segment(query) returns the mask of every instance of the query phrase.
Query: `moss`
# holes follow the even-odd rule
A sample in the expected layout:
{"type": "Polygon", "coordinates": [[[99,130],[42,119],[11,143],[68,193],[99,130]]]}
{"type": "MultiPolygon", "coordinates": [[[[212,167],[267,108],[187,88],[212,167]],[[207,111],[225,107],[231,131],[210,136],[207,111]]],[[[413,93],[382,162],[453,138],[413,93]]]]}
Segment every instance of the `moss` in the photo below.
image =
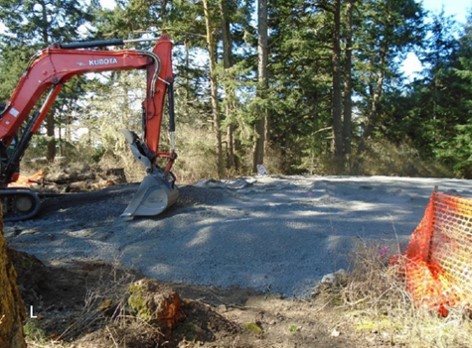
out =
{"type": "Polygon", "coordinates": [[[44,329],[40,326],[38,325],[38,321],[36,320],[27,320],[23,328],[24,330],[25,337],[37,343],[44,342],[45,342],[47,338],[44,329]]]}
{"type": "Polygon", "coordinates": [[[135,316],[152,325],[158,326],[164,335],[170,334],[177,323],[185,317],[181,309],[181,300],[177,293],[170,287],[159,283],[148,278],[144,278],[135,282],[129,286],[128,291],[129,295],[128,300],[128,306],[133,311],[135,316]]]}
{"type": "Polygon", "coordinates": [[[262,328],[259,324],[252,322],[245,324],[245,328],[249,331],[255,334],[261,334],[263,333],[263,329],[262,328]]]}
{"type": "Polygon", "coordinates": [[[190,322],[185,322],[182,329],[184,334],[185,339],[189,341],[194,341],[200,339],[204,334],[204,330],[196,323],[192,321],[188,321],[190,322]]]}
{"type": "Polygon", "coordinates": [[[356,323],[355,328],[357,331],[366,332],[385,331],[389,331],[397,329],[398,325],[393,322],[393,321],[386,317],[375,319],[374,317],[373,319],[365,318],[360,321],[361,322],[356,323]]]}
{"type": "Polygon", "coordinates": [[[301,329],[298,325],[294,324],[290,324],[288,328],[288,331],[293,334],[300,331],[301,329]]]}
{"type": "Polygon", "coordinates": [[[129,291],[128,289],[130,295],[128,299],[128,304],[130,308],[134,311],[139,318],[147,322],[151,321],[153,318],[153,312],[145,298],[145,289],[140,283],[134,283],[129,286],[129,291]]]}

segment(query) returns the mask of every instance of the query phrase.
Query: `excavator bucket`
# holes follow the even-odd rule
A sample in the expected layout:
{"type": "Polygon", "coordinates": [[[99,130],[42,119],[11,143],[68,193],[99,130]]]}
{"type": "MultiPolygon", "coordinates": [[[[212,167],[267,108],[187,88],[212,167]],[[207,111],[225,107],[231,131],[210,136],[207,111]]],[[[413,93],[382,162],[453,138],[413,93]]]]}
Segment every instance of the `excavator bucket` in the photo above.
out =
{"type": "Polygon", "coordinates": [[[120,130],[131,147],[131,150],[136,159],[143,163],[146,169],[147,174],[141,183],[133,198],[121,216],[126,218],[131,219],[135,216],[154,216],[159,214],[169,207],[174,204],[178,197],[178,191],[174,184],[175,178],[171,172],[165,171],[153,164],[151,160],[152,156],[147,147],[134,132],[124,129],[120,130]]]}
{"type": "Polygon", "coordinates": [[[165,179],[160,175],[163,173],[156,173],[145,176],[133,198],[121,216],[127,218],[132,218],[135,216],[154,216],[159,214],[175,203],[178,197],[178,190],[173,184],[165,179]]]}

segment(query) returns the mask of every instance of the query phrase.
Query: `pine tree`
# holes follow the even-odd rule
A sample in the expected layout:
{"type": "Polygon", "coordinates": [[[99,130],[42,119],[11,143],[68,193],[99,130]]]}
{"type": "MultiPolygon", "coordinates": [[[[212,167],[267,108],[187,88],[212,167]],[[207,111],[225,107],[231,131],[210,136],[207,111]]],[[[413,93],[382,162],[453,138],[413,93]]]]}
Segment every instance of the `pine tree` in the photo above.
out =
{"type": "Polygon", "coordinates": [[[381,117],[382,102],[385,91],[401,84],[398,71],[398,63],[412,47],[419,46],[425,33],[424,28],[424,15],[421,5],[413,0],[394,0],[382,1],[371,0],[361,2],[362,6],[358,9],[362,15],[361,26],[356,37],[355,44],[358,48],[354,54],[358,80],[357,94],[362,98],[360,106],[364,119],[361,139],[358,152],[362,153],[365,149],[366,141],[373,136],[375,132],[381,128],[382,122],[381,117]]]}
{"type": "MultiPolygon", "coordinates": [[[[5,50],[20,52],[26,48],[28,52],[32,49],[44,48],[55,42],[65,42],[79,39],[82,35],[81,30],[86,31],[86,27],[93,19],[94,9],[98,7],[98,2],[94,0],[88,6],[77,0],[41,0],[37,1],[27,0],[23,1],[15,0],[8,0],[3,2],[0,10],[0,14],[7,31],[0,36],[0,43],[5,50]]],[[[54,159],[56,152],[55,129],[55,120],[58,116],[57,111],[61,108],[56,106],[47,116],[46,121],[47,136],[49,137],[47,156],[50,161],[54,159]]],[[[69,95],[63,99],[62,105],[68,104],[77,99],[78,94],[76,90],[69,89],[69,95]]],[[[18,64],[14,63],[13,70],[7,71],[7,76],[16,75],[18,64]]],[[[25,62],[18,65],[25,66],[25,62]]]]}

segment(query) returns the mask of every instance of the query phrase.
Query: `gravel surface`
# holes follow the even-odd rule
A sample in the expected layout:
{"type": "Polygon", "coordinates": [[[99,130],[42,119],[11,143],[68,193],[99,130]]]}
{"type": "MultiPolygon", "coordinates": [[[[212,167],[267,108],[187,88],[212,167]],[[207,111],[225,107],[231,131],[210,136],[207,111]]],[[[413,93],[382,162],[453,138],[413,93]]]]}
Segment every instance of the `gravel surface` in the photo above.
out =
{"type": "Polygon", "coordinates": [[[33,254],[46,263],[57,264],[78,261],[97,261],[116,262],[163,281],[223,287],[246,287],[278,293],[285,296],[302,298],[309,295],[313,287],[324,275],[349,266],[349,254],[359,242],[375,242],[383,251],[386,246],[394,250],[406,244],[411,233],[421,218],[432,190],[437,185],[440,191],[472,198],[472,180],[384,177],[344,177],[266,176],[220,181],[205,180],[193,185],[180,187],[180,197],[176,204],[160,216],[151,218],[137,218],[132,221],[126,221],[119,217],[137,188],[136,184],[119,186],[92,193],[69,194],[46,198],[39,216],[29,221],[5,224],[5,233],[10,247],[33,254]]]}

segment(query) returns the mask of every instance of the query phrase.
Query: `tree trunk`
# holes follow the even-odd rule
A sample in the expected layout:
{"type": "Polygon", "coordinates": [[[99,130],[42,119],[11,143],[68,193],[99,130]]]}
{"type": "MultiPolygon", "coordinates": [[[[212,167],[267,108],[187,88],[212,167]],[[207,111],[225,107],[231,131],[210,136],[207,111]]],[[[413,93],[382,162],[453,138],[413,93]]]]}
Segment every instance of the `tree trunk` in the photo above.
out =
{"type": "Polygon", "coordinates": [[[332,62],[333,66],[333,87],[332,106],[333,128],[334,150],[334,159],[336,172],[339,173],[343,171],[344,164],[343,151],[343,135],[342,112],[342,98],[341,75],[341,52],[340,41],[341,15],[341,0],[335,0],[334,5],[334,19],[333,42],[332,62]]]}
{"type": "Polygon", "coordinates": [[[168,1],[166,0],[162,0],[161,3],[161,20],[164,24],[164,22],[167,16],[167,5],[168,1]]]}
{"type": "MultiPolygon", "coordinates": [[[[46,117],[46,121],[47,141],[47,160],[51,162],[54,161],[56,154],[55,128],[55,122],[53,110],[50,110],[46,117]]],[[[48,23],[48,18],[46,8],[46,4],[42,1],[38,2],[42,7],[42,19],[43,23],[42,28],[42,36],[43,46],[46,47],[49,45],[49,35],[47,31],[48,23]]]]}
{"type": "Polygon", "coordinates": [[[352,33],[353,20],[352,16],[353,8],[353,0],[347,0],[346,5],[346,31],[345,29],[346,42],[344,66],[344,94],[343,127],[343,156],[349,166],[351,150],[351,140],[352,118],[352,43],[352,39],[353,31],[352,33]]]}
{"type": "MultiPolygon", "coordinates": [[[[137,317],[144,323],[147,323],[158,329],[163,336],[161,340],[165,341],[170,339],[174,330],[178,323],[185,319],[185,315],[182,310],[183,302],[179,294],[170,286],[147,278],[145,278],[132,283],[128,288],[129,295],[128,300],[128,304],[137,317]]],[[[156,347],[162,346],[158,344],[156,347]]]]}
{"type": "Polygon", "coordinates": [[[206,39],[210,62],[210,79],[211,101],[211,105],[212,109],[214,130],[216,135],[217,170],[218,176],[221,179],[224,175],[224,167],[223,158],[222,141],[221,120],[218,108],[218,97],[217,92],[218,88],[216,72],[216,46],[214,36],[212,30],[210,12],[208,4],[208,0],[203,0],[203,4],[206,28],[206,39]]]}
{"type": "Polygon", "coordinates": [[[380,64],[380,68],[378,72],[376,83],[370,85],[370,89],[371,99],[370,108],[364,132],[362,138],[360,139],[358,153],[360,154],[364,152],[366,148],[366,142],[371,136],[374,130],[378,120],[380,103],[383,92],[383,86],[385,77],[386,55],[388,48],[385,42],[379,53],[380,64]]]}
{"type": "MultiPolygon", "coordinates": [[[[267,98],[268,79],[267,76],[268,50],[268,15],[267,0],[259,0],[258,3],[258,82],[256,94],[259,98],[263,99],[267,98]]],[[[263,165],[266,140],[266,125],[268,122],[268,113],[266,107],[259,106],[259,114],[255,124],[255,131],[256,137],[253,155],[253,171],[257,173],[257,165],[263,165]]]]}
{"type": "Polygon", "coordinates": [[[185,62],[184,77],[185,83],[184,87],[185,95],[184,100],[185,98],[185,114],[187,115],[189,114],[190,106],[190,102],[189,98],[190,94],[190,79],[189,75],[190,63],[190,56],[189,41],[186,39],[184,42],[185,58],[185,62]]]}
{"type": "Polygon", "coordinates": [[[19,292],[16,281],[16,273],[12,263],[8,260],[6,243],[3,234],[3,218],[0,212],[0,347],[17,348],[26,348],[26,344],[24,338],[23,327],[23,323],[25,319],[25,312],[24,305],[19,292]]]}
{"type": "MultiPolygon", "coordinates": [[[[220,10],[223,45],[223,58],[225,74],[224,82],[225,98],[225,114],[226,120],[231,120],[231,113],[234,109],[234,103],[235,97],[234,88],[230,87],[228,81],[231,77],[229,76],[228,71],[233,65],[232,42],[228,9],[228,0],[220,0],[220,10]]],[[[233,168],[237,169],[237,164],[235,150],[236,147],[234,134],[236,127],[232,120],[227,127],[227,168],[233,168]]]]}

